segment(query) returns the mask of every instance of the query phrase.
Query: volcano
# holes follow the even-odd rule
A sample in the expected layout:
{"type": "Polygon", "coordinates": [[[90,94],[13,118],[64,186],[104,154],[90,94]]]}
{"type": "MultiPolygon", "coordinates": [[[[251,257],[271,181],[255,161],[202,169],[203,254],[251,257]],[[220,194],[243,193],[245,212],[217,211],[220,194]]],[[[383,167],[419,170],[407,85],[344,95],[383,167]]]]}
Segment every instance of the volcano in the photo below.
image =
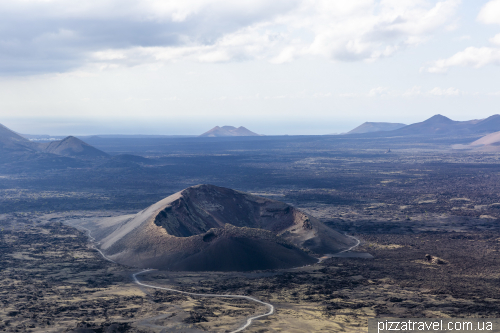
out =
{"type": "Polygon", "coordinates": [[[317,257],[325,254],[338,252],[353,245],[354,240],[326,226],[315,218],[285,203],[226,188],[209,185],[197,185],[174,194],[156,203],[135,215],[109,218],[100,222],[93,232],[99,242],[101,250],[116,262],[136,267],[194,271],[243,271],[297,267],[317,262],[317,257]]]}
{"type": "Polygon", "coordinates": [[[200,135],[199,137],[219,137],[242,136],[258,136],[260,135],[253,132],[242,126],[241,126],[237,128],[233,126],[221,126],[223,127],[216,126],[210,130],[200,135]]]}

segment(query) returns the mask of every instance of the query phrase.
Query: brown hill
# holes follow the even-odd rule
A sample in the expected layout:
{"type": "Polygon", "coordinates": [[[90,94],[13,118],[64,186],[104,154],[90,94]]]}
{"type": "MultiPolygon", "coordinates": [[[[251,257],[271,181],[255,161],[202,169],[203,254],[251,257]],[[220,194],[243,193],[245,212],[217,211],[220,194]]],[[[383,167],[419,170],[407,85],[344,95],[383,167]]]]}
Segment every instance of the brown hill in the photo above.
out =
{"type": "Polygon", "coordinates": [[[403,127],[407,125],[405,124],[400,123],[378,122],[366,122],[361,125],[346,133],[349,134],[357,134],[377,132],[384,131],[390,131],[398,129],[403,127]]]}
{"type": "Polygon", "coordinates": [[[491,152],[496,152],[500,151],[500,131],[499,131],[487,135],[471,143],[467,146],[463,147],[471,148],[475,150],[491,152]]]}
{"type": "Polygon", "coordinates": [[[260,135],[253,132],[242,126],[238,127],[238,128],[231,126],[221,126],[223,127],[216,126],[210,130],[200,135],[200,137],[214,137],[237,136],[258,136],[260,135]]]}
{"type": "Polygon", "coordinates": [[[100,150],[84,142],[79,139],[72,136],[69,136],[62,140],[54,141],[40,144],[40,146],[44,152],[50,153],[63,156],[74,157],[92,158],[99,157],[107,157],[108,155],[100,150]]]}
{"type": "Polygon", "coordinates": [[[480,146],[496,144],[500,143],[500,130],[499,132],[495,132],[487,135],[471,143],[470,146],[480,146]]]}
{"type": "Polygon", "coordinates": [[[93,228],[93,233],[100,242],[101,249],[115,261],[132,266],[179,270],[247,270],[285,268],[300,266],[316,262],[315,255],[338,252],[353,245],[352,239],[327,227],[316,219],[284,203],[225,188],[209,185],[198,185],[186,189],[162,200],[133,216],[106,219],[93,228]]]}

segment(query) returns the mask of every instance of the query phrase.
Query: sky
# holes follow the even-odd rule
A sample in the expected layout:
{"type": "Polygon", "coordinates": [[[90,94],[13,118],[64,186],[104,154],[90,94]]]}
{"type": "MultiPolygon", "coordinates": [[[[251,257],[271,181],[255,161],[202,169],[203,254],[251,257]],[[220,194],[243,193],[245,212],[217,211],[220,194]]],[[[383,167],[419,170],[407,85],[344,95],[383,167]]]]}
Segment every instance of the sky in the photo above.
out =
{"type": "Polygon", "coordinates": [[[439,113],[455,120],[481,119],[500,112],[500,0],[246,0],[0,0],[0,122],[19,133],[61,135],[125,134],[198,135],[217,125],[244,126],[257,133],[271,135],[314,135],[346,132],[366,121],[416,123],[439,113]]]}

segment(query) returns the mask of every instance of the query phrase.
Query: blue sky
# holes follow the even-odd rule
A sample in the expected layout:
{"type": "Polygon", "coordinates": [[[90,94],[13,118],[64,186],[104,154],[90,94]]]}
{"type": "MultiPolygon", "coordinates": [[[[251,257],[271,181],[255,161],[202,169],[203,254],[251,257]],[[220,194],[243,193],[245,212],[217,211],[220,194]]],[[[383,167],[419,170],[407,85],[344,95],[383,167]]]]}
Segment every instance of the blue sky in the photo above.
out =
{"type": "Polygon", "coordinates": [[[345,132],[366,121],[417,122],[439,113],[456,120],[479,119],[498,113],[500,98],[500,1],[352,0],[243,0],[239,1],[211,0],[158,1],[154,0],[92,0],[81,2],[62,0],[15,0],[0,3],[0,121],[20,133],[63,135],[108,134],[199,134],[216,125],[244,126],[261,134],[324,134],[345,132]]]}

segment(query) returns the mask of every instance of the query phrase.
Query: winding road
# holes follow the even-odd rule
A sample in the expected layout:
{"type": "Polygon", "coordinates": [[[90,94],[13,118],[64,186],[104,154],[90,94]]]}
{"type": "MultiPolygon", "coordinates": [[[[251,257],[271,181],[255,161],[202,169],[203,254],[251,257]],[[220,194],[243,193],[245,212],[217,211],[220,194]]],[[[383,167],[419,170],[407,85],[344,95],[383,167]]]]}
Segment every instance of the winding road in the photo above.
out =
{"type": "Polygon", "coordinates": [[[104,254],[100,249],[95,246],[95,238],[91,235],[91,231],[88,229],[82,226],[74,226],[74,225],[72,226],[78,229],[79,228],[83,229],[87,231],[87,235],[90,240],[91,246],[91,248],[99,252],[104,259],[113,263],[117,264],[116,262],[104,255],[104,254]]]}
{"type": "Polygon", "coordinates": [[[357,238],[356,237],[345,234],[345,236],[349,237],[355,240],[356,240],[357,243],[349,248],[345,250],[339,252],[336,254],[347,252],[352,250],[358,246],[360,245],[360,240],[357,238]]]}
{"type": "Polygon", "coordinates": [[[236,330],[230,332],[234,333],[242,331],[251,325],[252,321],[256,319],[268,316],[274,313],[274,307],[272,304],[261,301],[255,298],[249,296],[237,295],[232,295],[208,294],[194,293],[182,291],[170,288],[154,286],[152,285],[146,284],[138,280],[137,275],[151,271],[155,269],[148,269],[132,274],[135,283],[142,286],[152,288],[174,292],[192,296],[210,297],[229,298],[235,298],[244,299],[256,302],[266,306],[270,310],[264,314],[259,315],[248,318],[245,324],[236,330]]]}
{"type": "MultiPolygon", "coordinates": [[[[360,240],[357,238],[356,237],[345,234],[345,236],[349,237],[355,240],[356,240],[356,244],[345,250],[339,252],[335,254],[335,255],[338,254],[347,252],[352,250],[358,246],[360,245],[360,240]]],[[[320,263],[326,259],[331,258],[334,256],[333,254],[327,254],[322,257],[318,259],[318,263],[320,263]]]]}
{"type": "MultiPolygon", "coordinates": [[[[156,270],[154,269],[147,269],[132,274],[132,278],[136,284],[145,287],[174,292],[192,296],[209,297],[229,298],[238,299],[243,299],[255,302],[263,305],[267,307],[269,311],[264,314],[258,315],[248,318],[246,322],[242,326],[235,330],[230,332],[231,333],[241,332],[250,326],[254,320],[268,316],[274,314],[274,306],[271,304],[260,300],[253,297],[241,295],[233,295],[229,294],[225,295],[215,294],[207,294],[195,293],[187,292],[170,288],[155,286],[143,283],[136,276],[148,272],[156,270]]],[[[117,263],[109,258],[105,256],[103,252],[95,246],[95,238],[91,234],[90,230],[81,226],[76,227],[78,228],[85,229],[89,238],[91,242],[91,248],[99,252],[104,259],[113,263],[117,263]]],[[[360,244],[360,240],[353,236],[345,235],[356,240],[357,242],[356,244],[349,248],[338,253],[342,253],[350,251],[355,248],[360,244]]],[[[321,262],[323,258],[319,258],[319,262],[321,262]]]]}

